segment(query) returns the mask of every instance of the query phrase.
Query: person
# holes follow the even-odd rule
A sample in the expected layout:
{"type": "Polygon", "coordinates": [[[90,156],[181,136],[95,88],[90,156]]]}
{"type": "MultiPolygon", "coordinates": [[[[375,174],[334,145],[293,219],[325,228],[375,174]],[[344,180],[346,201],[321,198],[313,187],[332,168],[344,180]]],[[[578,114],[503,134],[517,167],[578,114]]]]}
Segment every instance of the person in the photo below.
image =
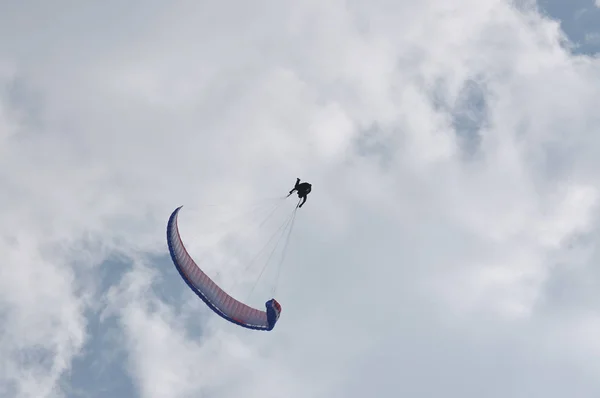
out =
{"type": "Polygon", "coordinates": [[[300,178],[297,178],[294,188],[290,191],[287,197],[289,197],[294,191],[298,191],[297,192],[298,197],[303,201],[297,206],[301,208],[306,201],[307,199],[307,195],[311,192],[312,186],[309,182],[304,182],[300,183],[300,178]]]}

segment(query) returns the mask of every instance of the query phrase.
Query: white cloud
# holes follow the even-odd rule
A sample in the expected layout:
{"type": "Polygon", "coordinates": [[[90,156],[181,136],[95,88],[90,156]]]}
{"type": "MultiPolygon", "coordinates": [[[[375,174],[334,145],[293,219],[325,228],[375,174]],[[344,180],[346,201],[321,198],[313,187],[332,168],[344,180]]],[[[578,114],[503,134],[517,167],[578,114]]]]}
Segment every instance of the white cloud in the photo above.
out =
{"type": "MultiPolygon", "coordinates": [[[[558,24],[498,0],[428,1],[418,2],[271,2],[212,5],[184,2],[106,2],[101,6],[80,5],[65,14],[58,3],[21,2],[0,18],[0,131],[1,242],[0,315],[7,325],[0,335],[0,384],[9,386],[1,395],[21,397],[59,396],[58,381],[86,342],[86,310],[104,309],[118,318],[130,373],[142,397],[241,396],[333,397],[414,395],[482,396],[594,396],[598,391],[595,301],[598,180],[598,61],[566,52],[558,24]],[[209,313],[177,277],[168,261],[151,264],[150,255],[166,254],[165,224],[170,211],[183,203],[182,233],[196,255],[200,252],[201,204],[285,194],[297,176],[314,183],[314,191],[301,211],[277,293],[284,312],[274,332],[250,334],[209,313]],[[127,255],[134,267],[107,292],[94,278],[102,261],[113,254],[127,255]],[[467,155],[452,118],[454,109],[483,115],[471,133],[475,150],[467,155]],[[161,298],[159,290],[167,287],[187,304],[181,308],[161,298]],[[468,87],[476,87],[482,98],[469,102],[468,87]],[[45,359],[21,360],[30,352],[45,359]]],[[[211,263],[206,267],[228,286],[240,279],[241,268],[224,269],[211,263]]]]}

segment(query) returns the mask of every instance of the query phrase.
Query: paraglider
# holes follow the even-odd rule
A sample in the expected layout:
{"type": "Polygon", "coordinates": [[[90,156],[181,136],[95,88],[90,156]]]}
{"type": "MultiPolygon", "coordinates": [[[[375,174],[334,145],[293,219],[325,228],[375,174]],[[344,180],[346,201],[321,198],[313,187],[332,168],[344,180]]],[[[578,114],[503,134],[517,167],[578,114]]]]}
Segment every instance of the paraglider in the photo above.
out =
{"type": "Polygon", "coordinates": [[[287,197],[288,197],[295,191],[297,191],[298,198],[302,199],[301,203],[297,206],[300,208],[303,206],[307,199],[307,195],[311,192],[312,188],[311,184],[307,182],[304,182],[300,183],[300,178],[297,178],[294,188],[290,191],[287,197]]]}
{"type": "Polygon", "coordinates": [[[269,300],[265,304],[266,310],[262,311],[251,307],[235,299],[218,286],[211,278],[201,270],[188,253],[180,236],[177,222],[179,210],[183,207],[179,206],[170,216],[167,227],[167,241],[169,250],[173,263],[186,283],[209,308],[225,319],[235,324],[249,329],[267,331],[271,331],[279,319],[282,307],[274,298],[269,300]]]}
{"type": "MultiPolygon", "coordinates": [[[[266,301],[264,311],[252,307],[235,299],[214,282],[196,263],[189,254],[184,245],[179,232],[178,223],[178,215],[183,205],[172,212],[167,225],[167,243],[171,258],[181,277],[192,291],[213,311],[228,321],[248,329],[270,331],[274,328],[280,316],[282,307],[274,298],[266,301]]],[[[306,200],[306,196],[311,192],[311,184],[306,182],[301,183],[298,177],[295,186],[287,196],[274,198],[279,203],[259,225],[264,224],[294,191],[298,191],[298,196],[302,201],[297,204],[292,212],[272,235],[269,241],[270,242],[279,235],[275,247],[271,252],[258,277],[259,280],[284,233],[286,237],[279,265],[283,262],[296,216],[297,209],[303,205],[306,200]]],[[[278,279],[280,270],[278,266],[277,273],[278,279]]]]}

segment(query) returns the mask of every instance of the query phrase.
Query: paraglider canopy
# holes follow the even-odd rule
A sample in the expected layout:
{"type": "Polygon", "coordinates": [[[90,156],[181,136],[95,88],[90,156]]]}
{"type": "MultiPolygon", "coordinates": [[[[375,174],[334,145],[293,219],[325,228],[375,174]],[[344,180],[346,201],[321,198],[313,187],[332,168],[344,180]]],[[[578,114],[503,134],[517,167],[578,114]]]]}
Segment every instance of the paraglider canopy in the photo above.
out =
{"type": "Polygon", "coordinates": [[[228,321],[249,329],[269,331],[273,329],[279,318],[282,310],[281,306],[274,298],[269,300],[265,304],[266,310],[262,311],[251,307],[235,299],[218,286],[210,277],[199,268],[187,251],[180,236],[177,221],[179,212],[183,206],[179,206],[170,216],[167,227],[167,241],[172,261],[183,279],[187,284],[206,304],[213,311],[228,321]]]}

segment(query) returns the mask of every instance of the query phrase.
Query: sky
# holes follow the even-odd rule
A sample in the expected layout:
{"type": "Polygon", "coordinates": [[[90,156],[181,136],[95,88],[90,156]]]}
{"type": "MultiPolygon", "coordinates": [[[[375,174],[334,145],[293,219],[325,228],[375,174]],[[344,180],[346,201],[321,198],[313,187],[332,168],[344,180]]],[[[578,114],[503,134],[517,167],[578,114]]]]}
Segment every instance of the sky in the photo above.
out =
{"type": "Polygon", "coordinates": [[[382,397],[590,398],[600,396],[600,314],[599,227],[600,105],[600,5],[597,1],[395,0],[213,2],[174,0],[80,2],[27,0],[0,0],[0,299],[0,398],[213,398],[248,397],[329,398],[382,397]],[[247,331],[216,316],[184,285],[169,257],[165,236],[168,217],[181,204],[180,225],[184,242],[206,272],[233,295],[260,309],[273,293],[284,309],[274,331],[247,331]],[[314,185],[306,204],[297,214],[285,259],[260,276],[261,265],[250,261],[277,226],[258,222],[276,203],[282,206],[273,221],[283,222],[296,203],[294,198],[282,201],[298,176],[314,185]],[[251,217],[230,218],[257,205],[251,217]]]}

